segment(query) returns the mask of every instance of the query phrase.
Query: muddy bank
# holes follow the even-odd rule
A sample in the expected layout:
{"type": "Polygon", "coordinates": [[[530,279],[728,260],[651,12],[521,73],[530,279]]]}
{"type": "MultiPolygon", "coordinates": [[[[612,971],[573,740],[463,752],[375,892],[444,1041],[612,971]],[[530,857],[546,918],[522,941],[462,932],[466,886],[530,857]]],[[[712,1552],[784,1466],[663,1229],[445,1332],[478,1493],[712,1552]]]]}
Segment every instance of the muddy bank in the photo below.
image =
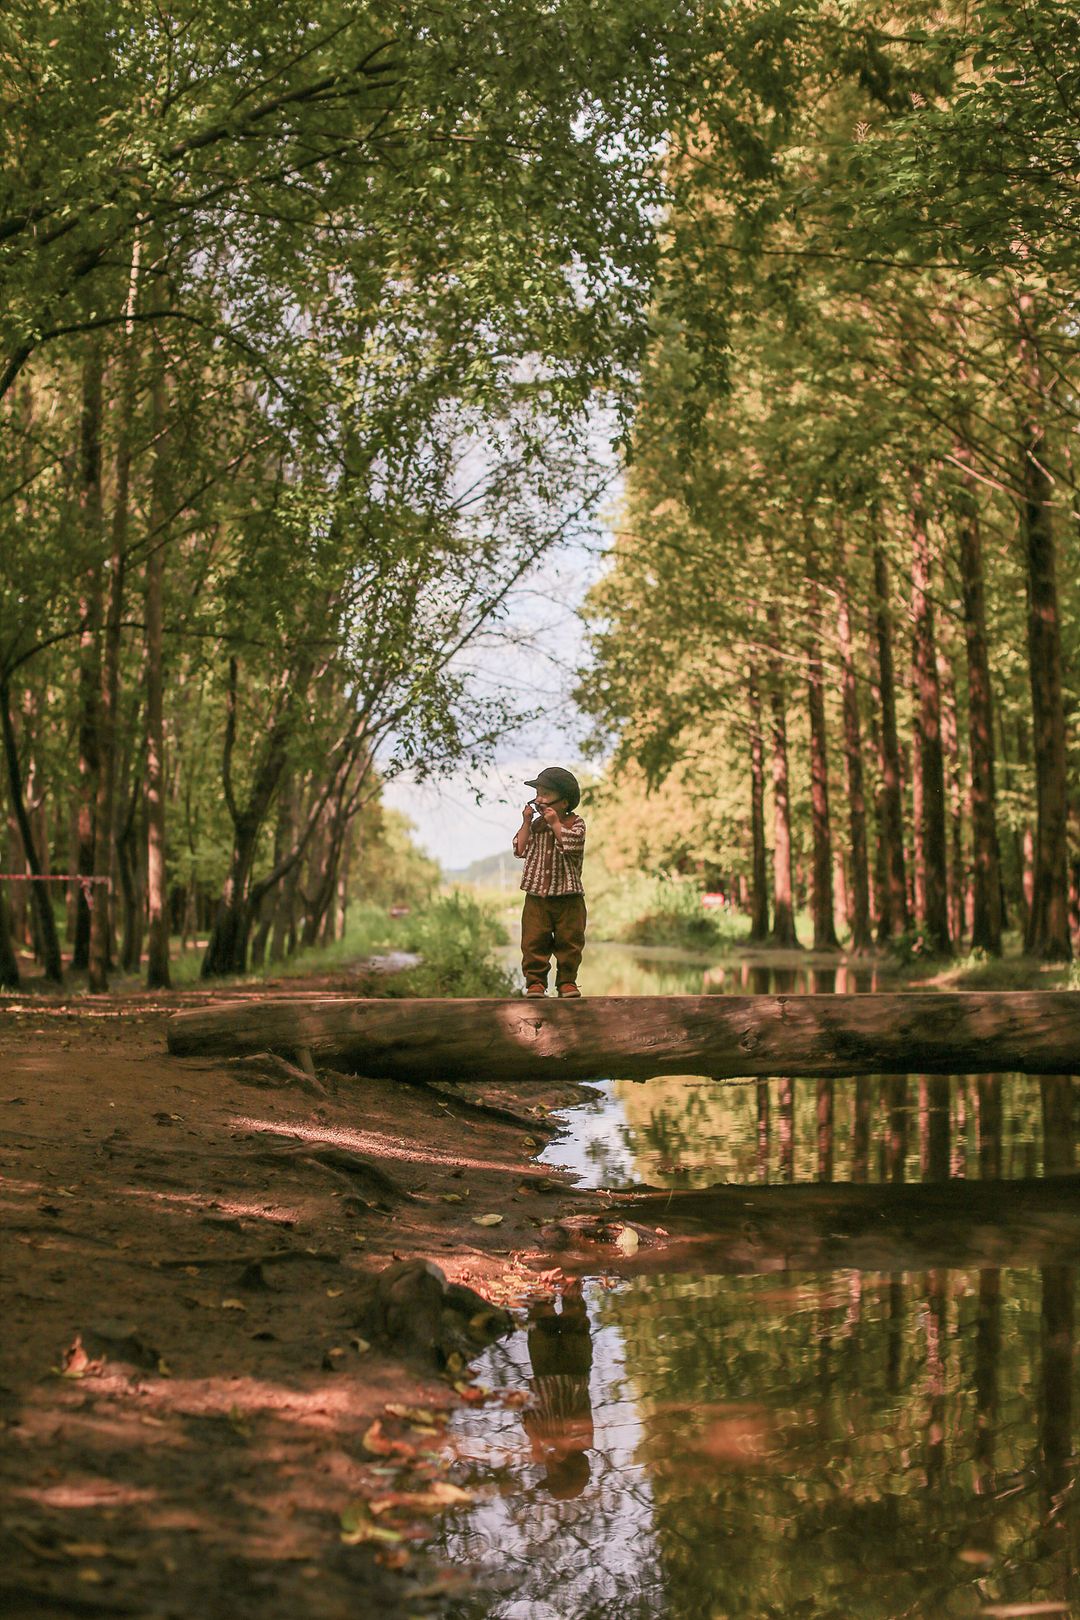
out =
{"type": "Polygon", "coordinates": [[[455,1488],[447,1486],[443,1426],[454,1403],[475,1397],[466,1373],[470,1350],[500,1325],[493,1314],[544,1287],[540,1230],[580,1203],[530,1162],[549,1131],[545,1111],[577,1097],[577,1088],[462,1093],[319,1073],[314,1081],[284,1064],[171,1059],[165,1055],[164,1022],[169,1010],[202,995],[26,1001],[0,1012],[5,1330],[1,1373],[4,1613],[277,1616],[437,1613],[468,1575],[433,1567],[417,1546],[455,1488]],[[374,1296],[376,1273],[416,1256],[438,1265],[452,1294],[434,1299],[431,1273],[415,1267],[391,1308],[374,1296]]]}

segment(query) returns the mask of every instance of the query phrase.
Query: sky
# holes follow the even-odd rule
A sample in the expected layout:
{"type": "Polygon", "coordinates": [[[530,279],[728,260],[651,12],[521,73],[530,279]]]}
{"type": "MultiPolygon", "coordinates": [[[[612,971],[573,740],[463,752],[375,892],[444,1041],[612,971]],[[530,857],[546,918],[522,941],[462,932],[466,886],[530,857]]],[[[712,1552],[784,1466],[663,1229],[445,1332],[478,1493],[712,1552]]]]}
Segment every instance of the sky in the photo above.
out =
{"type": "Polygon", "coordinates": [[[523,783],[545,765],[560,764],[572,770],[581,769],[581,752],[587,726],[571,695],[587,655],[583,625],[577,613],[586,591],[602,570],[600,533],[581,535],[548,556],[516,593],[512,607],[513,643],[486,648],[478,657],[477,679],[505,687],[526,715],[525,723],[502,741],[489,768],[479,772],[459,771],[439,781],[418,783],[406,774],[387,784],[382,801],[406,814],[413,823],[415,841],[447,871],[459,870],[473,861],[506,850],[521,818],[521,808],[532,793],[523,783]]]}

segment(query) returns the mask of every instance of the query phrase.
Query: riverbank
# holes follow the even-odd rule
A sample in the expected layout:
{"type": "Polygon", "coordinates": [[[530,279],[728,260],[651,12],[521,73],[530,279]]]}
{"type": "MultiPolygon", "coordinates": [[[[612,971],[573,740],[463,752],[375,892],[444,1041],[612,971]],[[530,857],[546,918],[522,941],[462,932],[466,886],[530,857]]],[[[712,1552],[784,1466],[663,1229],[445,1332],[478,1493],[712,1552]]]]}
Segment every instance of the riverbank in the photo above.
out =
{"type": "MultiPolygon", "coordinates": [[[[210,998],[204,991],[157,996],[12,999],[1,1013],[6,1329],[0,1386],[6,1435],[0,1470],[5,1507],[3,1596],[6,1614],[111,1613],[186,1617],[199,1612],[274,1617],[436,1613],[463,1581],[416,1551],[436,1512],[452,1500],[443,1435],[450,1408],[478,1394],[467,1381],[466,1357],[487,1333],[482,1311],[433,1336],[425,1327],[422,1271],[393,1321],[373,1307],[373,1275],[402,1258],[426,1260],[497,1308],[516,1305],[549,1283],[536,1270],[537,1233],[564,1206],[563,1189],[531,1162],[550,1131],[546,1111],[577,1096],[577,1088],[474,1092],[298,1073],[283,1065],[169,1059],[163,1033],[169,1011],[210,998]]],[[[357,988],[330,978],[303,988],[357,988]]]]}

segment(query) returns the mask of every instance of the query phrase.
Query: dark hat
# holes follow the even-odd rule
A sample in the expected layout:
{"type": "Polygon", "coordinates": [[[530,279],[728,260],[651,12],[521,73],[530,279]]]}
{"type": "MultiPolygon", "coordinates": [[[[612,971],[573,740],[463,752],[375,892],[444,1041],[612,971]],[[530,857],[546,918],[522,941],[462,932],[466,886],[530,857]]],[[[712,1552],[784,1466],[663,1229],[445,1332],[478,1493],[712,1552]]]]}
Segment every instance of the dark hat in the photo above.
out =
{"type": "Polygon", "coordinates": [[[549,789],[566,802],[570,810],[575,809],[580,801],[580,789],[576,778],[572,773],[558,766],[542,768],[537,778],[526,782],[526,786],[549,789]]]}

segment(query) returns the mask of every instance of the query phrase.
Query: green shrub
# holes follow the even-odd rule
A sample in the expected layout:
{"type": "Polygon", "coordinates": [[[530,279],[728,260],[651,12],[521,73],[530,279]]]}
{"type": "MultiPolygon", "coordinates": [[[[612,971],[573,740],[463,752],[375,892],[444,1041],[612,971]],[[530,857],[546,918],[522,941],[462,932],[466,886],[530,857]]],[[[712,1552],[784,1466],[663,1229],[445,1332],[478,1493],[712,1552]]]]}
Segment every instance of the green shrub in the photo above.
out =
{"type": "Polygon", "coordinates": [[[705,912],[701,904],[702,889],[695,879],[630,873],[624,878],[606,878],[589,898],[590,930],[596,938],[643,945],[665,945],[707,951],[745,938],[749,921],[737,911],[705,912]]]}
{"type": "Polygon", "coordinates": [[[493,952],[508,941],[506,930],[491,909],[463,890],[453,890],[405,921],[403,947],[422,956],[419,964],[387,981],[387,994],[395,996],[433,996],[437,997],[502,996],[513,994],[515,985],[509,974],[493,958],[493,952]]]}

